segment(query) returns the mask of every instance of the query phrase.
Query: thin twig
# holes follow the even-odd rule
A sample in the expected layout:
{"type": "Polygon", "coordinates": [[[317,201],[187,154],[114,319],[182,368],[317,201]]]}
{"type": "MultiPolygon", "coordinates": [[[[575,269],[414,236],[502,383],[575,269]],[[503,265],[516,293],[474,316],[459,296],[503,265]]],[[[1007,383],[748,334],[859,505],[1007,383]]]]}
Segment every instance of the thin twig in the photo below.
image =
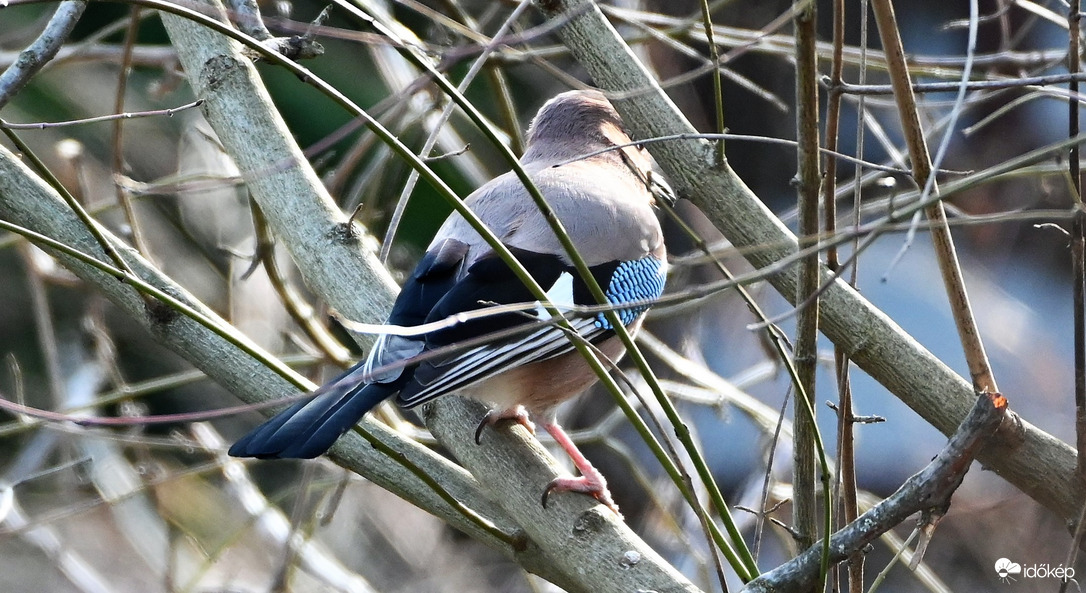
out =
{"type": "Polygon", "coordinates": [[[177,113],[198,107],[203,103],[202,98],[180,106],[171,108],[133,112],[127,112],[84,118],[55,122],[45,122],[15,123],[7,121],[0,121],[0,127],[12,130],[39,130],[96,123],[117,120],[164,116],[171,117],[177,113]]]}
{"type": "MultiPolygon", "coordinates": [[[[997,392],[998,388],[973,316],[953,241],[946,223],[946,214],[941,201],[935,201],[924,210],[933,224],[931,233],[944,283],[965,355],[974,388],[976,392],[997,392]]],[[[939,195],[933,172],[933,166],[920,122],[915,97],[911,90],[910,77],[893,7],[890,0],[873,0],[872,7],[887,58],[899,111],[913,167],[913,177],[921,187],[925,187],[933,197],[939,195]]]]}
{"type": "MultiPolygon", "coordinates": [[[[797,172],[796,178],[799,219],[799,250],[817,242],[819,231],[819,196],[821,187],[817,56],[815,51],[817,16],[815,3],[799,0],[793,5],[796,50],[797,172]]],[[[797,316],[795,351],[796,395],[793,405],[793,527],[800,550],[810,547],[818,535],[818,500],[815,476],[815,419],[810,399],[815,393],[817,362],[818,302],[815,298],[809,306],[801,309],[797,316]]],[[[817,253],[812,253],[799,262],[796,301],[803,302],[818,291],[820,264],[817,253]]],[[[825,583],[826,574],[823,569],[814,590],[821,591],[825,583]]],[[[828,538],[829,528],[822,531],[828,538]]]]}
{"type": "MultiPolygon", "coordinates": [[[[714,67],[714,74],[712,78],[714,91],[715,111],[717,133],[724,134],[726,130],[722,86],[722,75],[720,67],[714,67]]],[[[709,55],[712,64],[716,65],[720,63],[717,44],[714,39],[712,17],[710,8],[707,0],[702,0],[702,15],[705,33],[707,39],[709,55]]],[[[724,142],[720,141],[716,143],[715,157],[718,164],[722,163],[726,160],[724,142]]]]}
{"type": "Polygon", "coordinates": [[[303,296],[291,284],[280,269],[275,256],[275,242],[263,214],[255,201],[250,200],[251,215],[253,219],[256,241],[256,252],[252,266],[262,265],[268,278],[288,313],[309,339],[329,360],[343,367],[348,366],[352,359],[350,352],[332,336],[313,314],[313,308],[306,303],[303,296]]]}
{"type": "MultiPolygon", "coordinates": [[[[124,46],[114,105],[113,113],[120,113],[124,110],[126,90],[132,67],[132,51],[135,46],[141,20],[139,18],[141,7],[133,5],[130,9],[129,25],[125,33],[124,46]]],[[[114,185],[115,196],[123,211],[132,244],[141,255],[150,260],[150,251],[142,232],[131,197],[120,185],[114,185]]],[[[126,173],[124,153],[123,119],[114,119],[112,127],[112,153],[111,166],[114,177],[126,173]]]]}
{"type": "MultiPolygon", "coordinates": [[[[1012,78],[1006,78],[994,80],[969,80],[963,85],[967,91],[994,90],[1029,87],[1034,86],[1041,87],[1069,83],[1076,83],[1086,79],[1086,73],[1074,73],[1012,78]]],[[[855,84],[845,82],[835,83],[830,82],[831,88],[836,88],[843,93],[853,95],[886,95],[893,94],[894,89],[893,85],[879,84],[881,85],[855,84]]],[[[929,83],[912,83],[910,87],[914,93],[920,94],[927,93],[942,93],[957,91],[963,87],[961,80],[929,83]]],[[[1072,90],[1071,94],[1075,96],[1078,92],[1072,90]]]]}
{"type": "MultiPolygon", "coordinates": [[[[835,378],[838,393],[837,426],[837,474],[833,484],[834,509],[838,516],[837,522],[843,525],[855,520],[858,514],[856,494],[853,406],[847,353],[835,344],[834,349],[835,378]]],[[[835,0],[833,12],[833,58],[831,63],[830,88],[827,98],[827,117],[824,143],[827,150],[837,151],[842,94],[839,90],[843,81],[846,3],[842,0],[835,0]]],[[[836,232],[836,192],[837,160],[826,158],[822,204],[825,231],[828,236],[836,232]]],[[[861,593],[863,589],[863,555],[856,555],[847,562],[847,590],[851,593],[861,593]]],[[[826,252],[826,267],[835,274],[839,268],[838,249],[832,245],[826,252]]],[[[839,569],[834,574],[837,590],[841,590],[839,569]]],[[[861,21],[866,21],[867,12],[860,12],[861,21]]],[[[861,174],[857,165],[856,176],[861,174]]],[[[864,113],[861,105],[858,113],[864,113]]],[[[858,148],[857,154],[863,154],[858,148]]],[[[856,270],[858,264],[851,269],[856,270]]]]}

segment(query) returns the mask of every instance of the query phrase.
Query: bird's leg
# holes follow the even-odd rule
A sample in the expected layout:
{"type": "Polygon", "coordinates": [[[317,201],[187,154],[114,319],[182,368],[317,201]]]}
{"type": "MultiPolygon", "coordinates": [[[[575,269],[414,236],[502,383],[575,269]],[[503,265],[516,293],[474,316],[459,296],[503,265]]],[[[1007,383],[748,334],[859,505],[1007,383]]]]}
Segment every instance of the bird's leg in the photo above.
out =
{"type": "Polygon", "coordinates": [[[617,506],[614,502],[609,491],[604,477],[580,451],[566,432],[556,422],[546,421],[543,426],[569,456],[581,474],[579,477],[561,477],[553,479],[546,488],[542,496],[542,505],[546,507],[548,497],[552,491],[568,491],[589,494],[621,516],[617,506]]]}
{"type": "Polygon", "coordinates": [[[503,420],[513,420],[525,427],[530,433],[535,434],[535,425],[531,420],[527,411],[523,406],[518,405],[511,408],[500,410],[490,409],[484,416],[477,427],[475,433],[475,441],[477,445],[481,443],[481,438],[482,432],[486,427],[491,426],[503,420]]]}

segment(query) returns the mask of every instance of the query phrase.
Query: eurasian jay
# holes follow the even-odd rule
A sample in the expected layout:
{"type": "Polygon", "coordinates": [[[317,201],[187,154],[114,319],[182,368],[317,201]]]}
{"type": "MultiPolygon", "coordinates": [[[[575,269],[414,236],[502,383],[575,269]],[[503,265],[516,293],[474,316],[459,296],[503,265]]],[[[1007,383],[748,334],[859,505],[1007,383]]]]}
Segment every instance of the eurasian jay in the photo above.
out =
{"type": "MultiPolygon", "coordinates": [[[[584,491],[615,509],[605,481],[555,421],[555,406],[592,385],[598,378],[545,308],[537,307],[474,317],[418,336],[380,335],[368,358],[247,434],[229,449],[230,456],[266,458],[313,458],[323,453],[368,411],[397,393],[399,405],[408,409],[450,392],[492,403],[495,409],[481,421],[476,440],[482,428],[501,419],[515,419],[532,430],[531,416],[538,420],[569,455],[582,476],[554,479],[543,494],[543,503],[551,491],[584,491]],[[472,347],[453,347],[474,340],[472,347]]],[[[600,91],[571,91],[557,95],[542,107],[530,125],[521,163],[562,224],[628,331],[639,330],[649,301],[662,295],[667,267],[663,234],[654,210],[655,199],[674,200],[668,187],[653,171],[651,158],[627,136],[619,115],[600,91]]],[[[464,218],[455,213],[443,224],[396,300],[387,324],[413,327],[488,307],[535,302],[531,293],[464,218]]],[[[521,181],[511,171],[492,180],[466,198],[466,204],[516,256],[557,308],[566,305],[598,305],[521,181]]],[[[566,316],[582,338],[614,361],[625,351],[603,312],[566,316]]]]}

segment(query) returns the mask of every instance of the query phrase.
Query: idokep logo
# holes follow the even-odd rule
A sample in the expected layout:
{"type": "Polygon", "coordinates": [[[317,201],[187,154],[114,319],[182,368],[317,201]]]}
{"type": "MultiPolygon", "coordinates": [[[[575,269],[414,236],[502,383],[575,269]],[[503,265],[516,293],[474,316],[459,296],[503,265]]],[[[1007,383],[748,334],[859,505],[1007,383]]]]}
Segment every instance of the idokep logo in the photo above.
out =
{"type": "Polygon", "coordinates": [[[994,568],[1000,581],[1008,584],[1012,581],[1016,581],[1018,577],[1032,579],[1044,579],[1053,578],[1066,582],[1074,579],[1075,572],[1073,567],[1065,567],[1061,564],[1057,565],[1052,565],[1045,563],[1028,565],[1024,566],[1007,558],[1000,558],[995,563],[994,568]]]}
{"type": "Polygon", "coordinates": [[[995,563],[995,570],[999,578],[1002,582],[1007,583],[1016,580],[1013,575],[1020,575],[1022,571],[1021,565],[1006,558],[1000,558],[995,563]]]}

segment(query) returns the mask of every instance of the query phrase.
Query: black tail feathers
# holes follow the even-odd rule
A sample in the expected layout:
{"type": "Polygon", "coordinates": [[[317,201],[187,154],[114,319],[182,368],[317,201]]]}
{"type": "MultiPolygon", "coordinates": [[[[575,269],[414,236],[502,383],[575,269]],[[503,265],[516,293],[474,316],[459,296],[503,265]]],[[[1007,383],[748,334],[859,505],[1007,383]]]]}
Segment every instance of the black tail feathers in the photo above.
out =
{"type": "Polygon", "coordinates": [[[265,422],[237,441],[229,450],[229,454],[236,457],[277,458],[314,458],[328,450],[339,437],[356,423],[363,415],[396,392],[392,386],[378,383],[364,384],[341,381],[333,381],[321,390],[316,391],[313,398],[298,402],[265,422]]]}

